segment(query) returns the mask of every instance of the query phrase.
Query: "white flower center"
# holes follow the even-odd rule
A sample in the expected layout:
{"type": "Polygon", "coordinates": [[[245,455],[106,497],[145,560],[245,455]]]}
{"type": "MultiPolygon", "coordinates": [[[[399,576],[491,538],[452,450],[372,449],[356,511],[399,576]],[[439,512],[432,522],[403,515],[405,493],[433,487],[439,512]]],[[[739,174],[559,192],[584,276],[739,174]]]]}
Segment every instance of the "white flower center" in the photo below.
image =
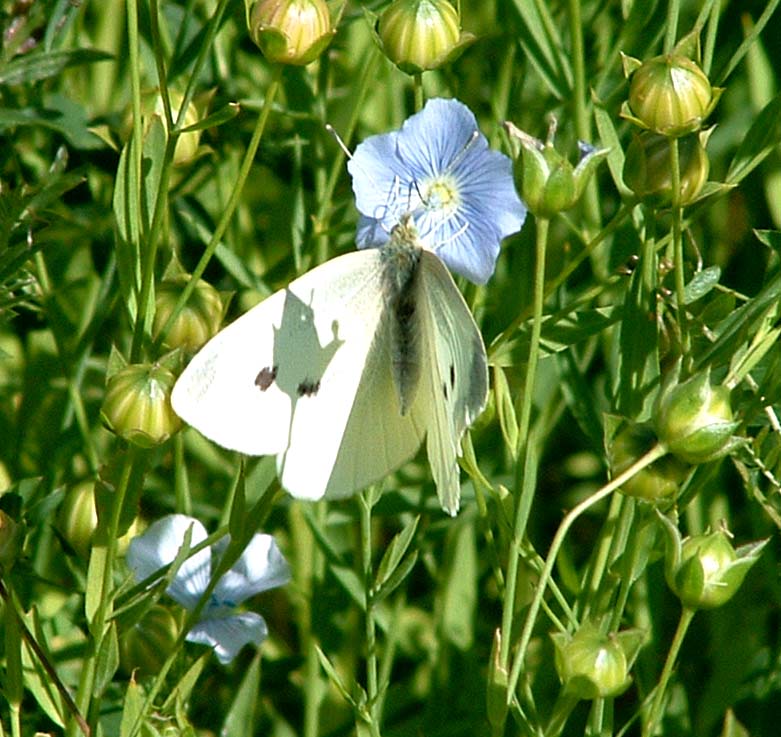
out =
{"type": "Polygon", "coordinates": [[[462,200],[455,177],[445,174],[425,182],[421,190],[421,194],[424,206],[430,211],[438,211],[441,215],[448,217],[455,213],[461,205],[462,200]]]}

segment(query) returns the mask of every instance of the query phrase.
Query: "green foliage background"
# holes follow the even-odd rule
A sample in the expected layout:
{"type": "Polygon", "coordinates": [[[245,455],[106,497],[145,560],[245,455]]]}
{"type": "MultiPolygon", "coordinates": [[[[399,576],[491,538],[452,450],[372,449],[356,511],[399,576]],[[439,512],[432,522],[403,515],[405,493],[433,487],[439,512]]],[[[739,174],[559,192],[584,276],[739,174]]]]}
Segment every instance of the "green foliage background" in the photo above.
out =
{"type": "Polygon", "coordinates": [[[501,0],[461,3],[462,27],[478,37],[459,59],[422,77],[424,97],[457,97],[472,109],[493,147],[512,153],[503,120],[544,139],[551,113],[559,119],[556,148],[574,161],[579,138],[611,149],[579,204],[549,223],[541,358],[534,387],[527,466],[519,461],[518,423],[530,346],[536,223],[531,213],[522,232],[505,241],[495,275],[485,288],[462,285],[488,346],[493,387],[489,407],[468,438],[461,511],[454,520],[440,512],[423,453],[375,490],[345,503],[295,503],[275,485],[273,459],[240,460],[186,429],[153,449],[134,448],[102,426],[100,410],[113,361],[156,362],[166,354],[151,332],[155,291],[174,258],[192,273],[236,194],[238,199],[203,277],[231,298],[225,322],[318,263],[353,248],[357,217],[343,156],[324,124],[330,123],[351,148],[368,135],[397,128],[415,109],[415,81],[388,62],[375,44],[366,11],[380,12],[384,3],[329,3],[338,31],[326,54],[308,67],[274,67],[252,43],[240,2],[81,2],[4,2],[0,62],[0,507],[21,531],[22,548],[3,562],[2,734],[78,733],[79,727],[29,643],[35,640],[93,729],[112,734],[338,735],[641,734],[681,608],[664,581],[662,534],[649,505],[618,494],[587,511],[566,536],[539,616],[508,713],[494,643],[500,627],[513,656],[549,546],[564,514],[608,480],[609,415],[647,421],[662,374],[673,366],[679,350],[672,274],[662,274],[654,287],[655,316],[633,306],[641,272],[627,268],[653,238],[664,256],[672,227],[669,210],[637,207],[622,178],[623,156],[635,129],[618,115],[628,90],[619,52],[645,60],[662,52],[664,41],[700,30],[704,71],[725,92],[711,117],[707,196],[683,210],[690,368],[710,371],[715,384],[734,377],[732,401],[745,443],[728,457],[691,468],[675,499],[659,506],[688,535],[727,523],[737,545],[769,536],[770,542],[733,600],[717,610],[697,613],[677,658],[659,734],[776,735],[781,696],[779,585],[781,352],[775,344],[779,321],[781,218],[781,70],[777,2],[631,2],[501,0]],[[121,645],[154,600],[182,616],[157,587],[147,594],[133,587],[115,538],[172,510],[189,514],[240,539],[258,526],[276,536],[293,568],[293,583],[250,602],[269,623],[270,637],[256,653],[247,647],[227,669],[193,645],[176,648],[165,677],[131,676],[120,664],[121,645]],[[629,688],[621,697],[567,704],[557,678],[549,632],[572,625],[562,601],[575,609],[646,633],[629,688]],[[196,152],[177,165],[156,96],[161,84],[172,101],[191,94],[203,124],[196,152]],[[100,521],[91,546],[80,552],[64,531],[62,509],[67,490],[80,486],[94,491],[100,521]],[[512,536],[524,478],[536,481],[523,538],[512,536]],[[234,189],[254,133],[263,133],[243,190],[234,189]],[[515,600],[503,600],[509,559],[520,559],[515,600]],[[142,145],[139,174],[130,164],[142,145]],[[629,381],[640,371],[642,392],[629,381]],[[603,554],[604,576],[593,577],[603,554]]]}

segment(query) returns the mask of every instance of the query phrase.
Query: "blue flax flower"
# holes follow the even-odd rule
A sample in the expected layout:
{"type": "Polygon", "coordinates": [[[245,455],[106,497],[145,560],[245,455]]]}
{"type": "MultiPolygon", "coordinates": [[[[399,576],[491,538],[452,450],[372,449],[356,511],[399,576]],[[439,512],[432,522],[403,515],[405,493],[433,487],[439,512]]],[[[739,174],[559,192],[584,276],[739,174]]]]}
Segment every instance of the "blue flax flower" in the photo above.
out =
{"type": "Polygon", "coordinates": [[[527,211],[515,190],[510,158],[489,148],[487,140],[478,130],[475,117],[467,107],[457,100],[431,99],[420,112],[407,119],[400,130],[370,137],[358,145],[348,165],[360,217],[357,238],[358,248],[381,246],[388,241],[390,232],[405,213],[411,213],[423,247],[437,254],[451,270],[478,284],[486,283],[493,273],[502,238],[521,230],[527,211]]]}
{"type": "MultiPolygon", "coordinates": [[[[271,535],[256,534],[231,569],[220,578],[198,621],[186,636],[186,640],[212,647],[221,663],[228,664],[244,645],[250,643],[260,644],[268,634],[267,626],[262,617],[255,612],[237,612],[236,607],[252,595],[287,583],[290,579],[289,567],[271,535]]],[[[143,580],[174,560],[183,543],[187,530],[192,527],[191,548],[200,543],[208,536],[199,520],[180,514],[174,514],[162,518],[154,523],[140,536],[131,540],[126,559],[137,581],[143,580]]],[[[182,564],[166,591],[175,601],[188,610],[193,610],[207,588],[212,572],[212,558],[219,560],[229,541],[223,538],[220,542],[193,555],[182,564]]]]}

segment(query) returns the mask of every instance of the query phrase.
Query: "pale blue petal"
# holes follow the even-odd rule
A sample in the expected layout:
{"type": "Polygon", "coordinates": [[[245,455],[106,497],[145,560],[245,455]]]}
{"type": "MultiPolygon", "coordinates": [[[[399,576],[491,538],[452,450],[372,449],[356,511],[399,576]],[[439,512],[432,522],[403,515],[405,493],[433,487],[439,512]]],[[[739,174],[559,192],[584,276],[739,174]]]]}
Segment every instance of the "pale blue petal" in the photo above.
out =
{"type": "Polygon", "coordinates": [[[356,198],[356,206],[359,212],[368,217],[385,220],[392,216],[398,206],[398,201],[405,199],[413,182],[406,168],[396,155],[396,132],[371,136],[358,145],[347,166],[352,178],[353,188],[356,198]]]}
{"type": "Polygon", "coordinates": [[[463,155],[467,146],[478,154],[487,148],[487,140],[481,135],[470,144],[478,130],[476,119],[471,111],[462,103],[456,100],[435,98],[428,101],[423,110],[407,119],[399,132],[397,142],[397,155],[404,164],[409,177],[419,181],[446,172],[453,162],[463,155]]]}
{"type": "Polygon", "coordinates": [[[197,623],[187,635],[186,640],[192,642],[206,645],[213,648],[220,662],[225,665],[232,661],[244,645],[251,643],[260,645],[267,635],[268,631],[266,623],[261,616],[253,612],[243,612],[238,614],[222,617],[204,619],[197,623]]]}
{"type": "Polygon", "coordinates": [[[356,237],[356,243],[359,248],[379,247],[387,243],[390,237],[390,231],[385,226],[382,220],[371,218],[360,214],[357,228],[356,237]]]}
{"type": "MultiPolygon", "coordinates": [[[[141,535],[131,540],[126,557],[127,564],[132,570],[137,581],[143,580],[174,560],[181,547],[188,529],[192,526],[191,548],[200,543],[207,537],[205,529],[199,521],[185,515],[176,514],[166,516],[155,522],[141,535]]],[[[211,572],[211,553],[209,549],[204,549],[189,558],[182,564],[166,592],[181,605],[189,609],[193,608],[207,586],[211,572]]]]}
{"type": "Polygon", "coordinates": [[[226,606],[234,606],[257,593],[286,584],[291,578],[289,566],[272,536],[265,534],[255,534],[236,563],[220,579],[214,591],[214,599],[226,606]]]}

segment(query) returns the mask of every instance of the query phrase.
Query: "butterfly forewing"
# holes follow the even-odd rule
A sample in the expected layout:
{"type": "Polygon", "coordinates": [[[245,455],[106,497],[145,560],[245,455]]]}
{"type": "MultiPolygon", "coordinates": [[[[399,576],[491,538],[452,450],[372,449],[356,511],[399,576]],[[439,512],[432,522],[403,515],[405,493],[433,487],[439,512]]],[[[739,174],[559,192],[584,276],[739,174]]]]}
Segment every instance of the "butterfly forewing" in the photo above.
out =
{"type": "Polygon", "coordinates": [[[281,483],[294,497],[310,499],[347,496],[388,474],[415,453],[425,432],[412,417],[400,413],[390,368],[387,306],[381,283],[380,252],[374,249],[343,255],[316,268],[268,298],[227,327],[202,348],[177,381],[172,397],[173,408],[183,419],[219,445],[251,455],[276,454],[281,483]]]}
{"type": "Polygon", "coordinates": [[[460,454],[460,442],[465,430],[482,411],[487,400],[488,382],[485,347],[479,330],[461,294],[443,263],[433,253],[423,252],[421,261],[422,277],[418,281],[418,312],[420,316],[421,342],[423,352],[428,358],[423,365],[422,385],[416,398],[413,414],[425,418],[427,437],[427,454],[442,507],[452,515],[458,511],[460,496],[460,482],[457,458],[460,454]]]}

